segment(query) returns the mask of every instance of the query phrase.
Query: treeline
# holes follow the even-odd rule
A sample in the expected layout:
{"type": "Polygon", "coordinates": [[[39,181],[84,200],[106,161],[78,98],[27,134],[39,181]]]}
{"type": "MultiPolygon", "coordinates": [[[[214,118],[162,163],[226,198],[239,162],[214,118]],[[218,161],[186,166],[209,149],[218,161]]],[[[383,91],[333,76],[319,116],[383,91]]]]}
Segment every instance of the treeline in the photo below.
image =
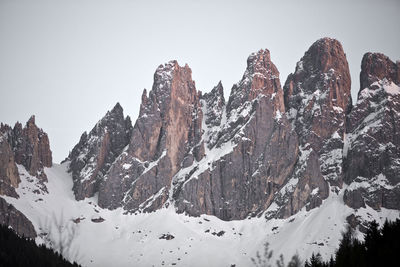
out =
{"type": "Polygon", "coordinates": [[[16,267],[21,266],[34,266],[65,267],[76,267],[81,266],[74,262],[73,264],[67,261],[62,255],[43,245],[37,246],[33,240],[18,236],[13,230],[4,225],[0,225],[0,267],[7,267],[11,266],[16,267]]]}
{"type": "Polygon", "coordinates": [[[364,267],[387,266],[400,266],[399,260],[400,246],[400,221],[398,218],[396,221],[390,222],[386,221],[380,230],[378,223],[374,221],[369,224],[365,236],[364,241],[360,241],[353,237],[352,230],[349,228],[343,235],[339,247],[334,256],[329,261],[324,262],[319,254],[315,255],[313,254],[311,258],[305,262],[305,267],[338,267],[351,266],[364,267]]]}

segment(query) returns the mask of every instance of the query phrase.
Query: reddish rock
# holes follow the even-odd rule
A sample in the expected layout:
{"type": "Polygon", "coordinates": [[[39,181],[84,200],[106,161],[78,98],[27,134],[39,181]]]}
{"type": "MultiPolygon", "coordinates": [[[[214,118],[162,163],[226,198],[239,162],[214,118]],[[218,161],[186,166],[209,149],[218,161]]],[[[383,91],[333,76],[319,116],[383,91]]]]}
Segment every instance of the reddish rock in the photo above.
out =
{"type": "Polygon", "coordinates": [[[171,185],[172,178],[179,170],[183,161],[189,158],[200,160],[204,153],[204,149],[201,143],[201,131],[202,113],[199,100],[201,93],[196,91],[195,84],[191,77],[191,70],[187,65],[181,68],[175,60],[158,67],[155,74],[153,87],[148,96],[144,90],[139,116],[133,128],[131,141],[128,150],[120,156],[107,175],[102,184],[99,194],[99,205],[103,207],[114,208],[122,206],[129,210],[134,210],[140,207],[146,207],[152,210],[161,207],[168,198],[168,191],[171,185]]]}
{"type": "Polygon", "coordinates": [[[52,153],[50,149],[49,140],[47,134],[41,129],[36,126],[35,121],[35,116],[31,116],[24,129],[20,123],[16,123],[13,132],[12,144],[16,163],[24,166],[30,175],[36,176],[44,182],[47,182],[47,177],[44,171],[44,167],[52,167],[52,153]]]}
{"type": "Polygon", "coordinates": [[[396,64],[383,54],[375,53],[368,53],[363,56],[361,67],[360,82],[361,87],[358,96],[357,103],[348,116],[346,126],[347,131],[346,135],[344,157],[344,180],[349,185],[344,196],[345,203],[351,207],[358,208],[368,205],[376,209],[383,207],[393,209],[400,209],[400,137],[398,133],[400,126],[400,62],[396,64]]]}
{"type": "MultiPolygon", "coordinates": [[[[217,117],[211,112],[207,112],[205,120],[207,128],[204,133],[205,137],[213,136],[207,146],[206,156],[202,161],[194,163],[191,167],[181,171],[174,179],[176,183],[173,197],[179,212],[185,212],[192,215],[208,214],[216,216],[224,220],[241,219],[261,213],[271,204],[274,198],[274,194],[286,181],[293,170],[298,151],[297,137],[292,130],[284,114],[283,93],[279,79],[279,72],[271,61],[268,50],[261,50],[249,56],[246,70],[241,81],[233,86],[229,100],[226,107],[226,113],[222,114],[220,129],[215,135],[212,121],[208,116],[217,117]]],[[[214,97],[207,95],[204,108],[208,111],[212,110],[218,101],[206,101],[210,99],[218,99],[219,90],[213,90],[214,97]]]]}
{"type": "Polygon", "coordinates": [[[396,84],[400,84],[400,61],[395,63],[383,54],[379,53],[369,53],[364,54],[361,65],[360,82],[360,92],[365,88],[370,87],[370,85],[381,80],[386,79],[396,84]]]}
{"type": "Polygon", "coordinates": [[[318,207],[329,194],[329,188],[328,181],[332,185],[342,186],[342,155],[345,114],[351,108],[350,77],[346,56],[340,43],[336,40],[324,37],[313,44],[297,64],[295,72],[289,75],[284,87],[284,97],[287,116],[299,140],[299,155],[293,172],[284,186],[275,196],[276,206],[270,208],[266,213],[267,219],[275,216],[286,217],[293,215],[306,205],[307,210],[318,207]]]}
{"type": "Polygon", "coordinates": [[[14,155],[11,147],[8,142],[9,136],[13,132],[10,126],[1,124],[0,131],[0,195],[5,195],[13,197],[18,197],[18,196],[15,190],[20,182],[20,179],[17,167],[14,159],[14,155]]]}
{"type": "MultiPolygon", "coordinates": [[[[277,69],[271,61],[269,50],[261,50],[249,56],[246,70],[240,82],[234,85],[226,104],[221,83],[204,95],[197,91],[188,66],[181,67],[175,60],[160,66],[156,70],[152,90],[143,92],[139,117],[134,125],[128,146],[107,163],[103,173],[87,183],[96,186],[95,190],[84,188],[84,192],[99,192],[99,205],[104,208],[114,209],[121,207],[130,212],[141,211],[153,211],[173,204],[178,212],[184,212],[191,215],[210,214],[225,220],[240,219],[264,213],[267,218],[291,216],[304,207],[308,210],[320,205],[329,196],[329,185],[341,187],[343,182],[343,167],[351,161],[343,161],[345,130],[351,131],[351,125],[344,122],[352,107],[350,91],[350,77],[347,61],[341,44],[334,39],[324,38],[314,43],[298,63],[295,72],[289,76],[282,91],[277,69]]],[[[111,140],[109,132],[96,141],[90,157],[102,162],[109,149],[111,140]]],[[[398,200],[396,190],[391,190],[382,201],[389,207],[398,200]]],[[[80,170],[96,170],[89,161],[77,162],[80,170]]],[[[353,195],[347,193],[346,197],[359,200],[364,194],[360,191],[353,195]]],[[[90,139],[87,135],[83,135],[80,144],[90,139]]]]}
{"type": "Polygon", "coordinates": [[[44,167],[52,167],[52,153],[50,149],[49,140],[47,134],[41,129],[36,126],[34,115],[28,121],[25,127],[23,129],[22,124],[17,122],[12,130],[10,126],[1,124],[0,131],[0,194],[10,195],[8,196],[18,197],[15,191],[20,181],[18,170],[16,164],[23,165],[30,175],[38,177],[42,185],[44,190],[47,190],[44,183],[47,182],[47,177],[44,171],[44,167]]]}

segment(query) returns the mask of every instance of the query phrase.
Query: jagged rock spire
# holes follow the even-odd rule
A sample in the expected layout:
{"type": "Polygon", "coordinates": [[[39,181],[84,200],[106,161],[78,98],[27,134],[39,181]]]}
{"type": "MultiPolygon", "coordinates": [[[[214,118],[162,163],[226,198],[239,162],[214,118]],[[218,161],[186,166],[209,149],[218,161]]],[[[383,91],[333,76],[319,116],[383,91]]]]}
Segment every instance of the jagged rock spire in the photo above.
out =
{"type": "Polygon", "coordinates": [[[105,116],[101,119],[89,133],[84,132],[81,137],[79,143],[73,149],[65,161],[70,161],[68,169],[72,174],[74,182],[73,188],[77,201],[87,197],[91,197],[97,192],[99,184],[111,165],[114,161],[128,144],[130,140],[132,128],[131,122],[129,117],[124,118],[122,106],[118,102],[112,110],[107,112],[105,116]]]}
{"type": "MultiPolygon", "coordinates": [[[[240,82],[234,85],[231,91],[231,94],[228,101],[227,108],[228,112],[239,108],[245,101],[251,101],[261,94],[270,96],[275,93],[279,93],[281,90],[281,86],[279,78],[279,72],[276,67],[272,62],[270,58],[270,53],[268,49],[260,49],[257,53],[253,53],[248,57],[246,70],[240,82]]],[[[283,102],[279,108],[280,112],[284,112],[283,102]]]]}
{"type": "Polygon", "coordinates": [[[351,103],[351,87],[350,74],[346,57],[340,42],[334,39],[328,38],[322,38],[313,43],[308,50],[297,64],[295,72],[289,75],[284,87],[285,96],[285,105],[289,119],[298,135],[302,147],[306,150],[312,149],[313,153],[316,153],[321,165],[321,171],[325,179],[333,184],[341,186],[342,181],[341,162],[341,150],[343,146],[344,123],[346,112],[350,111],[351,103]]]}
{"type": "Polygon", "coordinates": [[[20,179],[16,164],[19,164],[25,167],[29,174],[38,177],[44,191],[47,191],[45,184],[47,181],[47,177],[44,171],[44,167],[52,167],[52,154],[47,134],[35,124],[35,117],[33,114],[27,122],[24,128],[21,123],[17,122],[13,128],[7,125],[2,125],[0,129],[0,149],[1,153],[0,162],[0,194],[4,194],[10,196],[17,197],[15,190],[18,186],[20,179]]]}
{"type": "Polygon", "coordinates": [[[355,106],[347,117],[344,156],[344,180],[349,185],[344,196],[345,203],[354,208],[364,207],[368,205],[376,209],[383,207],[391,209],[400,209],[400,137],[398,133],[400,126],[400,63],[394,63],[385,55],[378,53],[366,53],[362,59],[360,78],[360,89],[357,102],[355,106]]]}

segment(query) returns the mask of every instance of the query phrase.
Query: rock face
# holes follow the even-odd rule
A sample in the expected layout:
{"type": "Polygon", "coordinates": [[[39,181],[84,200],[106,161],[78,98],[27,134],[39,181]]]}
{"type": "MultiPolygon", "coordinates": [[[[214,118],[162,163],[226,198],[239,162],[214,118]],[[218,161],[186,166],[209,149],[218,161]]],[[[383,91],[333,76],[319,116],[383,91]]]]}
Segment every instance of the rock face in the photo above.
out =
{"type": "Polygon", "coordinates": [[[283,101],[283,93],[279,79],[279,73],[270,59],[270,54],[268,50],[261,50],[256,53],[250,55],[247,61],[247,68],[240,82],[233,86],[228,102],[224,108],[221,101],[221,91],[218,86],[202,99],[202,107],[206,111],[203,126],[203,139],[206,143],[205,157],[188,167],[181,170],[174,178],[173,200],[178,210],[192,215],[211,214],[225,220],[242,219],[250,215],[255,215],[265,210],[273,200],[274,194],[286,181],[294,166],[298,151],[297,138],[285,116],[285,109],[283,101]]]}
{"type": "Polygon", "coordinates": [[[20,123],[16,123],[13,130],[13,136],[12,140],[13,150],[15,154],[15,162],[24,166],[30,174],[39,178],[43,181],[47,183],[47,177],[43,170],[44,167],[52,167],[52,155],[47,134],[43,132],[43,130],[37,127],[35,123],[35,116],[31,116],[24,129],[20,123]]]}
{"type": "Polygon", "coordinates": [[[324,38],[315,42],[309,49],[297,64],[296,71],[288,77],[284,87],[285,95],[285,102],[287,109],[289,119],[294,127],[296,132],[299,136],[302,153],[307,154],[316,154],[321,167],[321,173],[325,180],[332,184],[341,186],[343,177],[341,165],[342,165],[342,154],[345,116],[351,108],[352,103],[351,98],[351,85],[349,69],[345,54],[341,45],[336,39],[324,38]]]}
{"type": "Polygon", "coordinates": [[[0,224],[9,226],[21,236],[28,238],[35,238],[37,235],[35,230],[31,222],[26,216],[19,211],[12,205],[7,203],[4,199],[0,197],[0,224]]]}
{"type": "Polygon", "coordinates": [[[200,160],[204,153],[204,146],[201,142],[201,126],[203,114],[200,105],[200,93],[196,91],[195,85],[191,77],[191,70],[187,65],[181,68],[175,60],[158,67],[155,74],[153,87],[148,96],[146,90],[143,93],[139,116],[133,128],[131,141],[128,148],[115,162],[100,187],[99,196],[99,205],[103,207],[114,208],[122,206],[129,210],[136,210],[140,208],[153,210],[160,207],[168,198],[168,193],[171,185],[172,177],[176,174],[183,164],[190,164],[195,160],[200,160]]]}
{"type": "Polygon", "coordinates": [[[7,125],[2,124],[0,128],[0,189],[0,195],[5,195],[13,197],[18,197],[17,193],[15,192],[15,188],[17,188],[19,183],[20,183],[20,179],[17,167],[14,158],[14,154],[10,145],[8,141],[8,133],[12,132],[12,129],[7,125]]]}
{"type": "Polygon", "coordinates": [[[21,124],[17,122],[13,128],[7,125],[1,124],[0,131],[0,194],[14,197],[18,197],[14,189],[18,187],[20,180],[16,164],[21,164],[28,171],[30,175],[36,176],[43,185],[45,189],[44,183],[47,182],[47,177],[44,171],[44,167],[52,167],[52,153],[50,149],[48,136],[43,130],[37,127],[35,123],[35,118],[33,115],[28,121],[25,127],[23,129],[21,124]]]}
{"type": "Polygon", "coordinates": [[[128,115],[125,119],[122,108],[118,102],[114,108],[105,115],[95,126],[89,133],[83,133],[78,144],[73,149],[66,160],[70,162],[68,170],[72,173],[73,181],[73,190],[77,200],[81,200],[87,197],[91,197],[97,192],[100,183],[114,161],[128,144],[131,136],[132,126],[128,115]]]}
{"type": "Polygon", "coordinates": [[[396,64],[383,54],[375,53],[366,53],[362,59],[360,81],[361,86],[356,104],[347,118],[344,157],[344,180],[349,186],[345,193],[344,199],[346,204],[354,208],[365,207],[366,204],[376,209],[383,207],[393,209],[400,209],[400,138],[399,134],[400,124],[400,61],[396,64]]]}
{"type": "Polygon", "coordinates": [[[226,103],[221,82],[207,94],[197,91],[188,66],[181,67],[175,60],[159,66],[155,72],[152,90],[143,92],[139,116],[132,129],[123,115],[119,105],[106,115],[89,134],[84,134],[68,158],[74,181],[74,189],[77,199],[89,197],[98,192],[98,206],[111,209],[122,207],[128,212],[152,211],[172,205],[177,211],[192,215],[209,214],[225,220],[240,219],[264,213],[267,218],[285,218],[294,214],[304,207],[308,210],[320,205],[330,192],[337,192],[343,185],[351,183],[345,194],[345,202],[352,207],[363,206],[366,198],[373,207],[381,206],[399,208],[398,187],[399,174],[398,100],[399,66],[382,56],[370,54],[364,58],[360,84],[368,89],[361,91],[357,105],[352,112],[351,85],[348,64],[342,46],[336,39],[324,38],[314,43],[297,64],[295,72],[289,76],[282,90],[278,70],[271,61],[269,50],[261,50],[248,56],[246,71],[241,80],[233,87],[226,103]],[[363,184],[380,184],[379,189],[358,190],[363,184]]]}
{"type": "Polygon", "coordinates": [[[275,193],[287,180],[293,170],[299,152],[297,138],[286,118],[283,94],[279,79],[279,73],[270,59],[269,50],[261,50],[248,58],[248,65],[241,81],[233,87],[228,103],[225,103],[221,82],[210,93],[203,95],[197,91],[191,77],[191,69],[187,66],[182,67],[175,61],[159,66],[154,76],[154,86],[147,96],[146,89],[143,93],[139,116],[133,128],[129,147],[120,154],[105,175],[99,186],[99,206],[112,209],[122,207],[131,212],[138,210],[152,211],[166,205],[174,205],[178,211],[194,215],[206,213],[215,215],[225,220],[234,219],[241,219],[264,211],[272,201],[275,193]]]}
{"type": "Polygon", "coordinates": [[[342,186],[342,156],[345,114],[351,108],[350,77],[347,61],[341,44],[336,40],[328,38],[323,38],[314,43],[297,64],[295,72],[289,75],[284,87],[284,96],[287,116],[299,140],[299,156],[293,173],[289,181],[276,196],[275,202],[277,206],[271,207],[266,216],[274,215],[276,211],[283,217],[290,216],[307,204],[307,209],[318,207],[329,194],[328,181],[331,185],[342,186]]]}

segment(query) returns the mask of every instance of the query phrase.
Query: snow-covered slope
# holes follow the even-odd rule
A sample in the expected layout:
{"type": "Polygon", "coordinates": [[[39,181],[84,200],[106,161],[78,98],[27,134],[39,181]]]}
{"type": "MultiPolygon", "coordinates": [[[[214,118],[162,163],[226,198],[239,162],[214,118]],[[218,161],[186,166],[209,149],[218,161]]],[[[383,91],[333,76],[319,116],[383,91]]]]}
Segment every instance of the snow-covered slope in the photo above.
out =
{"type": "MultiPolygon", "coordinates": [[[[282,253],[287,260],[297,252],[303,260],[308,258],[312,252],[320,252],[326,260],[335,250],[346,224],[346,217],[355,211],[342,203],[343,188],[338,194],[332,192],[319,208],[307,212],[304,207],[298,214],[286,219],[273,219],[268,221],[263,217],[232,221],[223,221],[213,216],[192,217],[182,214],[177,214],[173,207],[161,209],[151,213],[133,214],[125,214],[122,208],[111,211],[97,207],[95,197],[76,202],[72,189],[72,177],[66,170],[67,162],[61,165],[55,164],[50,168],[45,169],[48,180],[47,186],[48,192],[40,191],[40,183],[37,183],[38,178],[29,175],[22,166],[18,166],[21,177],[21,183],[17,191],[21,198],[3,197],[31,220],[38,234],[36,242],[45,243],[59,250],[63,248],[63,254],[71,260],[76,260],[84,266],[229,266],[252,266],[251,259],[258,251],[262,252],[264,243],[269,242],[275,257],[282,253]],[[103,222],[93,222],[102,217],[103,222]],[[173,239],[168,240],[168,235],[173,235],[173,239]],[[166,239],[160,239],[163,235],[166,239]]],[[[395,218],[399,216],[399,211],[382,209],[379,213],[368,206],[357,210],[356,214],[365,218],[374,219],[381,223],[387,218],[395,218]]]]}

